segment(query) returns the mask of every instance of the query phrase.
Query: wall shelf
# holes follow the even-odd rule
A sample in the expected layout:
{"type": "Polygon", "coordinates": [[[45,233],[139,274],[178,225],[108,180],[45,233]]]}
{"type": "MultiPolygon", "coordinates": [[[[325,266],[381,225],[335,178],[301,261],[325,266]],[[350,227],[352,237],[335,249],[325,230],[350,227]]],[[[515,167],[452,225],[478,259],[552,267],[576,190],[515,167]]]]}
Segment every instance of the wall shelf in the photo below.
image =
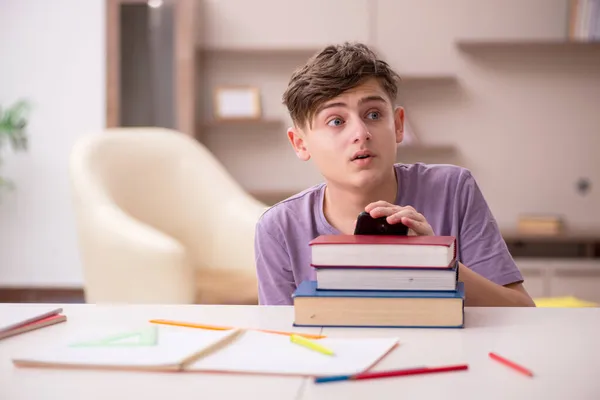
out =
{"type": "Polygon", "coordinates": [[[600,232],[590,232],[568,233],[556,235],[543,235],[521,234],[517,232],[503,232],[503,237],[511,253],[515,257],[528,258],[557,258],[561,259],[570,258],[572,259],[577,258],[600,258],[600,232]]]}
{"type": "Polygon", "coordinates": [[[316,48],[298,48],[290,47],[280,48],[276,47],[270,48],[267,47],[263,48],[252,48],[248,47],[232,48],[213,48],[201,47],[197,49],[198,53],[202,55],[227,56],[258,56],[262,57],[267,56],[292,57],[303,57],[308,58],[321,49],[316,48]]]}
{"type": "Polygon", "coordinates": [[[252,119],[245,120],[241,119],[239,120],[219,120],[207,121],[199,123],[198,125],[205,129],[226,128],[238,128],[242,127],[253,128],[272,128],[279,127],[283,125],[284,121],[280,119],[260,119],[256,120],[252,119]]]}
{"type": "Polygon", "coordinates": [[[469,40],[458,40],[455,45],[462,50],[467,51],[494,50],[580,50],[600,50],[600,41],[555,40],[469,40]]]}
{"type": "MultiPolygon", "coordinates": [[[[211,48],[202,47],[197,50],[200,55],[213,56],[218,57],[225,56],[234,57],[232,56],[247,57],[284,57],[301,58],[303,62],[322,49],[318,48],[296,48],[292,47],[280,48],[277,47],[269,48],[211,48]]],[[[458,78],[454,75],[448,74],[429,74],[409,73],[403,74],[400,70],[400,75],[402,80],[401,84],[423,83],[432,84],[446,84],[455,82],[458,78]]]]}

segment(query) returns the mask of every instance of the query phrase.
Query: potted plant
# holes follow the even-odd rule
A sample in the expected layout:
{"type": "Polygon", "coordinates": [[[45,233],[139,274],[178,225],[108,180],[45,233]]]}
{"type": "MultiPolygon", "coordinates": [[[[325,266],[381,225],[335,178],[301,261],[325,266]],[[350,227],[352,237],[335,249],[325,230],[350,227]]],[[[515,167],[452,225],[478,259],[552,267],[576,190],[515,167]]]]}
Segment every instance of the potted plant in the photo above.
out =
{"type": "MultiPolygon", "coordinates": [[[[28,121],[27,119],[30,108],[30,104],[24,100],[20,100],[9,107],[4,109],[0,106],[0,166],[2,162],[1,156],[6,147],[10,147],[15,152],[28,150],[28,140],[26,132],[26,128],[28,121]]],[[[0,174],[0,191],[7,189],[13,188],[15,184],[0,174]]]]}

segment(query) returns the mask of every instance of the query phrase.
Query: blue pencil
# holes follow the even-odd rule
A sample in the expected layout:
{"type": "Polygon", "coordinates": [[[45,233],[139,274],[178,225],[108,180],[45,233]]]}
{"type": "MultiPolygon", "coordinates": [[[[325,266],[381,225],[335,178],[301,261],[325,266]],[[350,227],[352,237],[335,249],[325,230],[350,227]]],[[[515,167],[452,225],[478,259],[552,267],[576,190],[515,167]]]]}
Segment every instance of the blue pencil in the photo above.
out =
{"type": "MultiPolygon", "coordinates": [[[[356,374],[358,375],[343,375],[331,376],[319,377],[315,378],[315,383],[323,383],[339,381],[352,380],[357,378],[360,374],[356,374]]],[[[412,367],[407,369],[397,370],[400,371],[410,371],[416,369],[421,369],[426,367],[420,366],[418,367],[412,367]]]]}

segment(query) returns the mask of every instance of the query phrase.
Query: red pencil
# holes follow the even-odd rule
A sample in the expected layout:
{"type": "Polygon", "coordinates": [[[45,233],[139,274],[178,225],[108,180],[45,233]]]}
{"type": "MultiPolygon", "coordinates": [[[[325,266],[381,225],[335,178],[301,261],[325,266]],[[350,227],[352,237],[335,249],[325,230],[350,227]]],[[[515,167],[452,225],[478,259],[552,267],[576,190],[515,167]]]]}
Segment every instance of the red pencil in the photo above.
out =
{"type": "Polygon", "coordinates": [[[529,370],[519,365],[500,356],[490,351],[489,355],[491,358],[527,376],[533,377],[533,373],[529,370]]]}
{"type": "Polygon", "coordinates": [[[466,370],[468,369],[468,365],[459,365],[439,367],[427,367],[408,369],[377,372],[369,372],[357,375],[351,378],[352,380],[373,379],[379,378],[396,377],[401,376],[434,373],[449,372],[453,371],[466,370]]]}
{"type": "Polygon", "coordinates": [[[415,367],[407,369],[393,370],[377,372],[368,372],[360,374],[352,375],[329,376],[319,377],[315,378],[315,383],[322,383],[342,381],[364,380],[369,379],[373,379],[395,377],[402,376],[423,374],[445,372],[464,370],[468,369],[468,365],[453,365],[455,366],[431,367],[415,367]]]}

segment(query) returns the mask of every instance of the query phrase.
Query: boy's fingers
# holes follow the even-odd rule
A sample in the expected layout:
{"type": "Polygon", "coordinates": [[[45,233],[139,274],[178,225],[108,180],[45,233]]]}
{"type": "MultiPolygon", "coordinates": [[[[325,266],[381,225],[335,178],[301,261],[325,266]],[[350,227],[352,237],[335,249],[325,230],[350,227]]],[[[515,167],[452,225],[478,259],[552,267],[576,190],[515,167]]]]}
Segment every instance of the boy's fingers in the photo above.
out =
{"type": "Polygon", "coordinates": [[[402,223],[412,230],[418,235],[433,235],[433,232],[431,228],[428,223],[414,220],[414,219],[403,217],[402,219],[402,223]]]}
{"type": "Polygon", "coordinates": [[[369,213],[371,213],[371,211],[378,207],[394,207],[394,205],[384,201],[377,201],[372,203],[371,203],[365,207],[365,211],[369,213]]]}
{"type": "Polygon", "coordinates": [[[416,221],[425,221],[424,217],[420,214],[413,210],[409,209],[404,209],[392,215],[388,218],[388,222],[391,223],[396,223],[401,222],[402,218],[410,218],[416,221]]]}
{"type": "Polygon", "coordinates": [[[392,215],[397,211],[389,207],[377,207],[373,209],[368,213],[374,218],[385,217],[392,215]]]}

